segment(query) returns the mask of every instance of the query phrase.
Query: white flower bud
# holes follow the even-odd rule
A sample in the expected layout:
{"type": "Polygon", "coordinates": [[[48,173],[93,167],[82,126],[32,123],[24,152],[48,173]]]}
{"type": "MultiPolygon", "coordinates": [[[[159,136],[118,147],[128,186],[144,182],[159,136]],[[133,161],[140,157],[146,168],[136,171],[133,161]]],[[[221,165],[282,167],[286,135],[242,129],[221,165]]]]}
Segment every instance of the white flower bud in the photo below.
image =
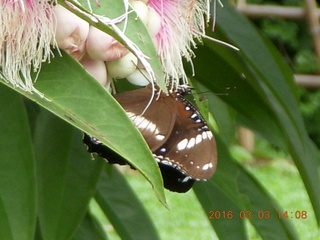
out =
{"type": "Polygon", "coordinates": [[[128,54],[121,58],[116,60],[107,62],[107,70],[110,75],[115,78],[125,78],[133,73],[136,69],[137,64],[138,60],[136,56],[133,53],[129,52],[128,54]]]}
{"type": "Polygon", "coordinates": [[[88,23],[69,11],[60,5],[56,5],[54,11],[56,15],[57,22],[56,37],[56,41],[59,47],[60,48],[65,50],[78,60],[82,58],[85,52],[85,42],[87,38],[89,31],[89,25],[88,23]]]}
{"type": "Polygon", "coordinates": [[[151,36],[153,37],[157,35],[161,28],[161,17],[153,8],[149,7],[149,17],[147,27],[149,31],[151,36]]]}
{"type": "Polygon", "coordinates": [[[100,60],[97,60],[86,57],[84,57],[80,62],[87,71],[97,80],[104,86],[106,85],[107,81],[107,70],[104,62],[100,60]]]}
{"type": "Polygon", "coordinates": [[[134,9],[138,15],[138,16],[142,22],[146,25],[147,25],[149,17],[149,15],[148,6],[144,3],[141,1],[131,1],[130,3],[131,5],[134,9]]]}
{"type": "Polygon", "coordinates": [[[148,78],[148,74],[146,70],[144,69],[139,69],[137,68],[132,74],[127,77],[127,80],[131,83],[135,85],[141,86],[145,86],[149,84],[151,82],[148,78]]]}
{"type": "Polygon", "coordinates": [[[111,46],[114,39],[113,37],[98,29],[92,26],[90,26],[89,33],[86,44],[87,52],[90,57],[94,59],[97,59],[106,61],[106,53],[111,46]]]}
{"type": "Polygon", "coordinates": [[[110,61],[118,59],[124,56],[128,53],[128,51],[123,45],[116,41],[113,37],[98,29],[90,25],[90,29],[86,44],[87,53],[91,58],[106,61],[110,61]]]}

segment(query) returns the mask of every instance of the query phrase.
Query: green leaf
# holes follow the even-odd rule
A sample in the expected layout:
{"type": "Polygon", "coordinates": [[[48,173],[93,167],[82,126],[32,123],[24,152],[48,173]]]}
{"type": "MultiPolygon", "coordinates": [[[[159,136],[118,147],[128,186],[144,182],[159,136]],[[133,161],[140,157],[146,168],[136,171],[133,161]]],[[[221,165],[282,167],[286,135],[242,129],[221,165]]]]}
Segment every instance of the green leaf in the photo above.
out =
{"type": "Polygon", "coordinates": [[[99,221],[92,214],[88,212],[85,216],[75,235],[73,239],[76,240],[106,240],[108,239],[99,221]]]}
{"type": "Polygon", "coordinates": [[[41,97],[35,94],[24,92],[19,89],[14,89],[29,98],[71,124],[76,127],[93,136],[97,137],[100,141],[125,158],[138,170],[139,170],[152,185],[159,200],[164,204],[165,200],[162,180],[159,168],[141,134],[134,126],[132,122],[127,116],[125,112],[109,93],[94,79],[76,61],[66,54],[62,57],[56,57],[49,63],[44,63],[35,86],[40,91],[44,94],[47,99],[41,97]]]}
{"type": "Polygon", "coordinates": [[[213,116],[217,126],[217,130],[216,130],[219,134],[219,136],[223,139],[225,143],[232,143],[235,137],[235,133],[236,129],[235,124],[236,119],[235,116],[235,111],[217,96],[222,95],[228,96],[228,94],[232,94],[232,91],[228,92],[228,89],[223,90],[225,91],[214,93],[210,93],[208,88],[204,87],[200,82],[193,80],[192,85],[198,90],[196,91],[204,94],[201,94],[206,102],[208,100],[209,110],[213,116]]]}
{"type": "Polygon", "coordinates": [[[224,194],[212,181],[206,183],[202,182],[197,183],[193,188],[200,203],[207,214],[209,220],[217,235],[220,239],[237,240],[248,239],[246,236],[246,231],[244,221],[237,216],[240,210],[235,203],[231,202],[229,197],[224,194]],[[209,219],[211,215],[213,219],[209,219]]]}
{"type": "Polygon", "coordinates": [[[247,239],[246,232],[243,220],[248,219],[250,220],[263,239],[298,239],[297,235],[291,223],[287,219],[281,218],[279,220],[277,211],[281,211],[280,207],[254,177],[249,174],[241,165],[233,160],[223,142],[217,137],[218,148],[220,156],[218,164],[217,173],[212,179],[207,182],[199,182],[194,185],[194,190],[200,202],[208,215],[214,217],[210,221],[220,239],[247,239]],[[236,186],[229,180],[236,178],[236,186]],[[219,171],[229,171],[229,173],[219,173],[219,171]],[[242,211],[246,213],[241,214],[242,211]],[[214,211],[215,213],[209,212],[214,211]]]}
{"type": "Polygon", "coordinates": [[[254,177],[247,172],[244,168],[239,165],[240,174],[239,175],[239,187],[242,193],[248,196],[248,198],[250,201],[250,208],[251,216],[250,220],[253,225],[259,233],[262,238],[270,240],[286,239],[291,240],[299,238],[291,222],[286,219],[278,217],[277,211],[283,212],[280,207],[277,203],[267,192],[254,177]]]}
{"type": "MultiPolygon", "coordinates": [[[[243,122],[251,128],[263,135],[267,137],[267,139],[278,145],[285,147],[283,143],[283,135],[279,134],[282,131],[274,120],[275,116],[273,110],[265,103],[265,99],[262,99],[259,92],[246,81],[242,77],[240,72],[232,66],[230,65],[229,58],[225,59],[216,53],[217,49],[215,44],[209,42],[203,47],[199,46],[196,52],[197,57],[194,61],[195,68],[197,69],[196,80],[198,81],[213,93],[225,92],[230,87],[236,87],[227,95],[218,95],[219,98],[231,106],[237,113],[237,117],[243,119],[243,122]],[[210,59],[214,67],[208,66],[208,61],[205,59],[210,59]]],[[[212,111],[212,113],[215,117],[219,116],[219,112],[212,111]]],[[[235,54],[234,58],[239,61],[239,56],[235,54]]],[[[214,105],[210,104],[210,107],[214,108],[214,105]]],[[[220,47],[221,48],[225,48],[224,46],[220,47]]]]}
{"type": "Polygon", "coordinates": [[[215,135],[216,143],[217,144],[218,158],[217,169],[210,181],[214,183],[216,187],[220,189],[228,198],[240,208],[247,208],[248,202],[246,198],[240,194],[238,183],[238,177],[239,171],[237,166],[234,161],[231,157],[229,152],[225,144],[218,135],[215,135]]]}
{"type": "Polygon", "coordinates": [[[248,208],[248,204],[247,200],[240,192],[238,186],[238,169],[236,164],[231,158],[227,148],[219,136],[216,135],[217,146],[219,155],[217,168],[216,172],[212,178],[206,182],[197,182],[194,187],[195,194],[209,217],[211,215],[209,211],[218,211],[222,217],[209,220],[220,239],[247,239],[243,220],[238,217],[237,213],[242,209],[248,208]],[[227,213],[231,210],[233,217],[229,218],[227,213]]]}
{"type": "MultiPolygon", "coordinates": [[[[7,214],[8,210],[9,209],[6,209],[4,201],[2,199],[2,193],[0,196],[0,228],[2,236],[9,240],[14,239],[15,239],[13,236],[13,232],[11,227],[10,225],[10,221],[7,214]]],[[[9,214],[11,215],[10,212],[9,214]]]]}
{"type": "Polygon", "coordinates": [[[89,201],[95,193],[96,187],[104,162],[100,160],[91,160],[90,156],[87,152],[85,146],[82,142],[82,133],[68,124],[47,111],[43,109],[39,115],[34,138],[37,162],[37,170],[39,190],[39,202],[38,206],[39,212],[39,221],[43,239],[49,240],[70,239],[81,222],[87,211],[89,201]]]}
{"type": "Polygon", "coordinates": [[[140,240],[146,239],[147,240],[152,239],[154,240],[159,239],[158,235],[152,221],[141,203],[135,195],[125,179],[115,167],[111,166],[107,166],[106,170],[100,179],[97,192],[95,198],[97,202],[105,213],[119,235],[122,239],[131,240],[135,239],[140,240]]]}
{"type": "Polygon", "coordinates": [[[1,98],[0,105],[1,112],[0,113],[0,175],[0,231],[2,239],[15,240],[28,240],[33,239],[36,222],[36,188],[35,167],[31,136],[26,111],[21,96],[5,86],[0,84],[0,94],[1,98]]]}

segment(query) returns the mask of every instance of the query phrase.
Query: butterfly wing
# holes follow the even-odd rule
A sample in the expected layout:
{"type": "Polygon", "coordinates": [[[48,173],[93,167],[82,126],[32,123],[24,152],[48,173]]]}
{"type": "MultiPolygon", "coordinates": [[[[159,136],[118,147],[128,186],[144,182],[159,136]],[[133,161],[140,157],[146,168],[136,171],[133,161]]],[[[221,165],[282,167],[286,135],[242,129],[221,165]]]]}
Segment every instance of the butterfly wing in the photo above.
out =
{"type": "Polygon", "coordinates": [[[135,125],[139,130],[150,147],[151,151],[155,151],[157,149],[166,142],[169,137],[174,125],[176,114],[175,115],[176,107],[176,102],[172,99],[168,101],[167,97],[162,91],[159,97],[157,93],[154,94],[151,104],[148,107],[148,104],[152,97],[152,91],[153,91],[151,87],[147,87],[145,88],[136,90],[118,94],[114,96],[127,113],[135,125]]]}
{"type": "Polygon", "coordinates": [[[107,160],[108,163],[113,164],[125,165],[129,164],[132,169],[134,167],[129,163],[120,155],[115,152],[105,145],[103,144],[97,139],[86,134],[84,134],[83,141],[87,146],[87,148],[88,152],[92,153],[96,153],[100,156],[107,160]]]}
{"type": "Polygon", "coordinates": [[[161,172],[164,184],[164,187],[169,190],[175,192],[183,193],[188,191],[193,185],[195,181],[196,180],[192,178],[188,176],[187,176],[177,169],[169,165],[158,162],[159,167],[161,172]]]}
{"type": "MultiPolygon", "coordinates": [[[[172,167],[180,171],[185,175],[198,180],[209,179],[213,174],[216,168],[217,156],[215,139],[207,124],[201,115],[194,106],[181,95],[177,94],[175,98],[177,106],[176,121],[170,136],[166,142],[158,149],[154,153],[157,160],[161,163],[172,167]]],[[[188,181],[187,177],[184,181],[188,181]]]]}

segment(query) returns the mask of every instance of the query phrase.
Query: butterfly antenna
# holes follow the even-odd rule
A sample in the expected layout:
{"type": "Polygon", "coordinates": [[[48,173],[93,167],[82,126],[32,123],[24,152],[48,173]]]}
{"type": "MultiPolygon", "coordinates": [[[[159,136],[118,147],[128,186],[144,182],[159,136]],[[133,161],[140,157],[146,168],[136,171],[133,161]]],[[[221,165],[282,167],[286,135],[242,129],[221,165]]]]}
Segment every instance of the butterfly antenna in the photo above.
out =
{"type": "MultiPolygon", "coordinates": [[[[206,91],[199,92],[193,93],[197,95],[203,94],[212,93],[219,96],[227,96],[230,94],[227,92],[223,92],[215,93],[208,90],[206,91]]],[[[237,88],[235,87],[237,86],[232,86],[230,87],[226,87],[225,90],[229,91],[237,88]]]]}

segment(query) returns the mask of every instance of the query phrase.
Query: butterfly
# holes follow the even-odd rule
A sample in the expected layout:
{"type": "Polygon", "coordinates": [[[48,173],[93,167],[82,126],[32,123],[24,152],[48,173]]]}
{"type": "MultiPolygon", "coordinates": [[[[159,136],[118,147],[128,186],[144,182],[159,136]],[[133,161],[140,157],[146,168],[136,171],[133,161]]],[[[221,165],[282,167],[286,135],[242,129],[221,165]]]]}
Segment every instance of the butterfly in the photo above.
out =
{"type": "MultiPolygon", "coordinates": [[[[217,153],[215,139],[206,122],[196,107],[183,96],[191,90],[184,87],[172,90],[165,93],[157,87],[153,88],[149,85],[147,87],[114,95],[115,99],[118,101],[134,124],[142,134],[160,168],[164,183],[164,187],[175,192],[187,192],[193,185],[196,180],[205,180],[211,178],[216,168],[217,160],[217,153]]],[[[109,163],[117,163],[122,165],[128,163],[121,156],[115,153],[106,146],[101,143],[98,139],[85,135],[84,140],[88,147],[88,152],[95,152],[107,159],[109,163]]]]}

